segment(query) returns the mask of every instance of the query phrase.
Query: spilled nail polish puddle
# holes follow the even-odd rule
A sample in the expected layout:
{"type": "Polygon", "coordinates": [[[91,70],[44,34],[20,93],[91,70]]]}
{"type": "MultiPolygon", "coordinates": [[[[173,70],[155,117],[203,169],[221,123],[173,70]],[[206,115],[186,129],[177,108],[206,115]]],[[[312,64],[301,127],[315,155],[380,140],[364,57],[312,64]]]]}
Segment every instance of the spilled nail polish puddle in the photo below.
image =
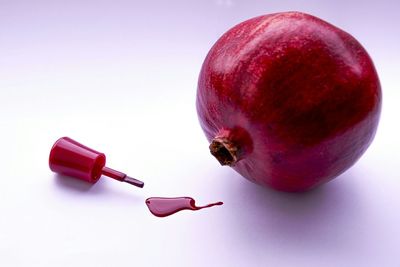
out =
{"type": "Polygon", "coordinates": [[[213,206],[222,205],[224,202],[219,202],[213,203],[203,206],[196,206],[194,199],[190,197],[178,197],[174,198],[156,197],[153,197],[146,199],[146,204],[152,214],[158,217],[166,217],[182,210],[199,210],[204,208],[208,208],[213,206]]]}

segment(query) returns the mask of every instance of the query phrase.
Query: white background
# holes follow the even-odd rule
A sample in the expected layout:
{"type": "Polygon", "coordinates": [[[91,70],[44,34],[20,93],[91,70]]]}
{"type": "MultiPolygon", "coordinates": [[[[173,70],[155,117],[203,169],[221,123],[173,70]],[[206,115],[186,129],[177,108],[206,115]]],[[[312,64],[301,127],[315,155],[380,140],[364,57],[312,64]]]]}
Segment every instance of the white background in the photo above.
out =
{"type": "Polygon", "coordinates": [[[400,79],[399,71],[400,25],[398,1],[237,1],[233,0],[183,1],[30,1],[0,0],[0,221],[0,266],[390,266],[400,266],[400,198],[399,149],[400,79]],[[285,194],[262,188],[247,181],[230,169],[222,166],[209,154],[207,142],[198,124],[195,106],[197,75],[207,51],[222,33],[237,23],[253,16],[285,10],[300,10],[316,15],[350,32],[364,45],[374,60],[382,82],[384,100],[381,122],[375,141],[367,152],[355,166],[332,182],[316,190],[303,194],[285,194]],[[50,147],[60,136],[69,136],[106,154],[109,167],[118,169],[145,181],[145,189],[140,189],[105,178],[92,187],[80,181],[61,177],[50,172],[47,161],[50,147]],[[166,218],[157,218],[150,214],[144,202],[149,196],[193,196],[200,205],[222,200],[225,205],[196,212],[185,211],[166,218]]]}

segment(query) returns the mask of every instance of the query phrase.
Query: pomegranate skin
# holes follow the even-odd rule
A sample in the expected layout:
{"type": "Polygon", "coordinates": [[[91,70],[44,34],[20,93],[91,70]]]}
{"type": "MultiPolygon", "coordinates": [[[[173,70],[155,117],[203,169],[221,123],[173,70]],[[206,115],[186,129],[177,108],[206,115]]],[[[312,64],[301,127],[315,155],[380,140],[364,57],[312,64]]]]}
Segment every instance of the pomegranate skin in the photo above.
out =
{"type": "Polygon", "coordinates": [[[244,177],[263,186],[269,186],[278,190],[292,192],[309,190],[336,177],[352,166],[364,153],[374,138],[379,121],[382,97],[379,79],[371,59],[359,42],[346,32],[314,16],[298,12],[283,12],[256,17],[238,24],[223,35],[210,50],[202,66],[198,82],[196,105],[200,124],[210,144],[210,151],[218,159],[221,164],[230,166],[244,177]]]}

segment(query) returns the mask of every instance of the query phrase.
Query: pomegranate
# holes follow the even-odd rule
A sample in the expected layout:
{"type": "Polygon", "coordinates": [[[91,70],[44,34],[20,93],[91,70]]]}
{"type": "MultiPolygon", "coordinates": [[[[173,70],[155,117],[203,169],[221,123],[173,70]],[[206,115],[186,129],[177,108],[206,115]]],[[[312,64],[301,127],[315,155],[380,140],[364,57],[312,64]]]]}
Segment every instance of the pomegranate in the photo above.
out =
{"type": "Polygon", "coordinates": [[[379,80],[371,58],[356,39],[342,30],[314,16],[298,12],[283,12],[256,17],[241,23],[226,32],[214,45],[209,52],[204,62],[199,76],[196,105],[201,126],[210,144],[210,151],[222,165],[230,166],[244,177],[261,185],[284,191],[304,191],[315,187],[336,177],[354,164],[366,150],[374,138],[379,119],[381,107],[381,90],[379,80]]]}

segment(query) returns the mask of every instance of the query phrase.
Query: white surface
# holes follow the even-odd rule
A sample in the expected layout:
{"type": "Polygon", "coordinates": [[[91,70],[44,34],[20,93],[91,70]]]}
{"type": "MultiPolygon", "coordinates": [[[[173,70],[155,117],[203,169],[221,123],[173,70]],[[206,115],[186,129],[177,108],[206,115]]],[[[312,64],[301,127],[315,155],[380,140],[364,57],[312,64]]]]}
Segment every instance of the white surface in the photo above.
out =
{"type": "Polygon", "coordinates": [[[400,266],[400,241],[399,118],[399,67],[400,27],[397,1],[236,1],[232,0],[204,1],[32,1],[0,1],[0,160],[2,169],[0,183],[0,266],[389,266],[400,266]],[[208,50],[221,34],[236,23],[256,15],[285,10],[302,10],[321,17],[345,29],[361,41],[373,58],[381,78],[384,96],[381,124],[374,143],[360,161],[341,177],[317,190],[304,194],[284,194],[261,188],[245,180],[230,169],[221,167],[208,153],[208,145],[198,124],[194,105],[197,76],[202,62],[208,50]],[[107,154],[108,165],[145,181],[143,190],[105,178],[92,187],[76,180],[63,179],[50,172],[47,163],[49,151],[54,141],[61,136],[68,136],[107,154]],[[200,205],[222,200],[225,205],[196,212],[185,211],[167,218],[155,218],[148,211],[144,201],[149,196],[185,196],[193,196],[200,205]]]}

